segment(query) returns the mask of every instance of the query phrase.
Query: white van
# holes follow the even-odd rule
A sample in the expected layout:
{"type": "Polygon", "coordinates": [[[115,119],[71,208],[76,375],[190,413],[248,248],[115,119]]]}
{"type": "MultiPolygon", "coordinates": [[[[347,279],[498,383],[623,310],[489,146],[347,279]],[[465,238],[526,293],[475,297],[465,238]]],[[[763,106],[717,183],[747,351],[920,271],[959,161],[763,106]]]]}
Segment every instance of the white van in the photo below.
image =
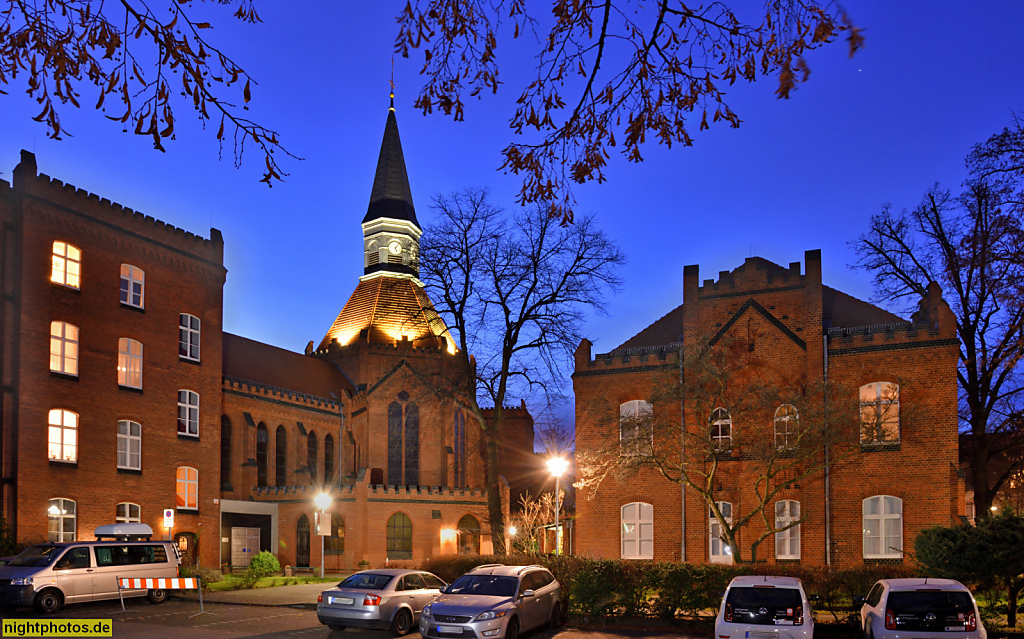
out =
{"type": "MultiPolygon", "coordinates": [[[[177,578],[180,559],[176,545],[169,541],[149,541],[153,531],[146,524],[117,524],[96,528],[97,541],[47,543],[31,546],[0,568],[0,606],[33,606],[41,613],[53,613],[60,609],[64,604],[118,598],[117,578],[177,578]]],[[[124,597],[147,596],[152,603],[159,604],[166,600],[168,593],[162,589],[133,589],[121,591],[124,597]]]]}

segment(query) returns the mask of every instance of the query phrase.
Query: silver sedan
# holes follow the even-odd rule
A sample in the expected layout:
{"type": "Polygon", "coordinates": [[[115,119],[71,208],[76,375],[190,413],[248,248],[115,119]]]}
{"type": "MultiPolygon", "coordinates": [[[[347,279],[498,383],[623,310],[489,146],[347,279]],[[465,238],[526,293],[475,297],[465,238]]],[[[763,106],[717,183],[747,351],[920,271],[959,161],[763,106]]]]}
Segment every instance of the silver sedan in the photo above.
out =
{"type": "Polygon", "coordinates": [[[390,629],[395,636],[403,636],[416,627],[421,610],[438,596],[445,582],[431,573],[413,570],[388,569],[362,571],[349,576],[335,587],[322,592],[317,601],[317,614],[320,622],[336,630],[351,627],[377,629],[390,629]]]}

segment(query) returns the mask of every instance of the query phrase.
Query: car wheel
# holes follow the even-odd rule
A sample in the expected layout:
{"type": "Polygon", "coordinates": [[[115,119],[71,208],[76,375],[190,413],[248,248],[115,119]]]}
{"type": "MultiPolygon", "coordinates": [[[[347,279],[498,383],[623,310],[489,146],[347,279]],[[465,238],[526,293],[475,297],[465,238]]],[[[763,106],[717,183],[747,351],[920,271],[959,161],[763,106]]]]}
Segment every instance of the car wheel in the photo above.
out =
{"type": "Polygon", "coordinates": [[[147,595],[149,602],[153,604],[162,604],[167,600],[169,595],[167,590],[161,589],[150,589],[147,595]]]}
{"type": "Polygon", "coordinates": [[[34,602],[34,606],[37,611],[44,614],[52,614],[60,610],[63,605],[63,597],[60,591],[52,588],[44,590],[37,594],[34,602]]]}
{"type": "Polygon", "coordinates": [[[411,629],[413,620],[412,615],[409,610],[404,608],[399,610],[394,619],[391,628],[392,634],[397,637],[403,636],[409,633],[411,629]]]}
{"type": "Polygon", "coordinates": [[[519,633],[519,624],[518,619],[512,618],[509,622],[507,628],[506,627],[505,639],[518,639],[519,633]]]}
{"type": "Polygon", "coordinates": [[[552,630],[556,630],[561,624],[561,607],[559,602],[556,602],[552,610],[551,616],[548,625],[548,629],[552,630]]]}

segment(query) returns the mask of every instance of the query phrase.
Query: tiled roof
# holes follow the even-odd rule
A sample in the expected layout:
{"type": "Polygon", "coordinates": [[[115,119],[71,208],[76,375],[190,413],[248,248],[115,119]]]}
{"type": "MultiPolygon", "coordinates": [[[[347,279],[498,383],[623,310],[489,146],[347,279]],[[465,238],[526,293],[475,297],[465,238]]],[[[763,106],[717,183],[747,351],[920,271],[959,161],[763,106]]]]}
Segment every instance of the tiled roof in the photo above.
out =
{"type": "Polygon", "coordinates": [[[410,278],[383,275],[360,282],[320,344],[320,348],[326,348],[335,337],[342,346],[353,342],[365,329],[369,343],[392,344],[406,336],[417,347],[441,347],[443,338],[449,349],[453,347],[452,339],[443,320],[434,309],[422,286],[410,278]]]}
{"type": "Polygon", "coordinates": [[[683,305],[680,305],[619,346],[615,350],[630,348],[660,346],[682,341],[683,329],[683,305]]]}
{"type": "Polygon", "coordinates": [[[385,217],[409,221],[419,227],[415,212],[392,99],[392,106],[389,110],[367,213],[362,223],[378,218],[385,217]]]}
{"type": "Polygon", "coordinates": [[[327,361],[297,353],[228,333],[223,332],[223,372],[225,376],[236,378],[332,400],[342,399],[342,391],[355,391],[355,387],[346,375],[335,365],[327,361]]]}
{"type": "Polygon", "coordinates": [[[903,318],[873,305],[831,288],[823,285],[822,290],[823,321],[825,326],[832,328],[848,328],[906,322],[903,318]]]}

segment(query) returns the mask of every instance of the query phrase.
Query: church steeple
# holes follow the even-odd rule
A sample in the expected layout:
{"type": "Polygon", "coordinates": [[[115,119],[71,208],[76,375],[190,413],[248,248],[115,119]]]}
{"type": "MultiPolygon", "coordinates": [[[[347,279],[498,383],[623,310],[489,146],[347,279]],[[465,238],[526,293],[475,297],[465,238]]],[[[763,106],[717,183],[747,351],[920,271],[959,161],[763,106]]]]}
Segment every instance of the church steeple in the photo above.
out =
{"type": "Polygon", "coordinates": [[[364,235],[365,275],[376,274],[400,274],[418,278],[418,241],[422,231],[416,217],[395,114],[394,98],[392,94],[368,209],[362,223],[364,235]]]}

